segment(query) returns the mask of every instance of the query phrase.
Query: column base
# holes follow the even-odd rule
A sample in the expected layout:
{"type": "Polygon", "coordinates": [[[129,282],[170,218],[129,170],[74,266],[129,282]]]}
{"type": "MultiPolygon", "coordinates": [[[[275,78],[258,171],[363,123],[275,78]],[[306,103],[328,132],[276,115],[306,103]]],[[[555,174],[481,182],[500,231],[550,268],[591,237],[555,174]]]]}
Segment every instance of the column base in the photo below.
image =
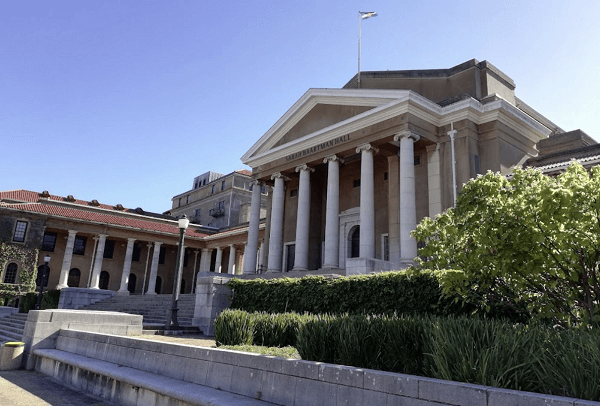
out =
{"type": "Polygon", "coordinates": [[[309,269],[308,268],[300,267],[295,267],[291,270],[294,271],[299,271],[303,272],[305,271],[309,271],[309,269]]]}
{"type": "Polygon", "coordinates": [[[60,290],[64,288],[68,288],[68,285],[64,285],[58,284],[60,285],[57,285],[55,289],[58,290],[60,290]]]}
{"type": "Polygon", "coordinates": [[[126,296],[130,295],[130,292],[127,290],[120,290],[116,292],[116,295],[119,296],[126,296]]]}
{"type": "Polygon", "coordinates": [[[154,296],[152,295],[157,295],[157,293],[155,292],[146,292],[145,295],[149,295],[154,296]]]}
{"type": "Polygon", "coordinates": [[[280,273],[283,271],[276,269],[269,269],[265,272],[268,273],[280,273]]]}

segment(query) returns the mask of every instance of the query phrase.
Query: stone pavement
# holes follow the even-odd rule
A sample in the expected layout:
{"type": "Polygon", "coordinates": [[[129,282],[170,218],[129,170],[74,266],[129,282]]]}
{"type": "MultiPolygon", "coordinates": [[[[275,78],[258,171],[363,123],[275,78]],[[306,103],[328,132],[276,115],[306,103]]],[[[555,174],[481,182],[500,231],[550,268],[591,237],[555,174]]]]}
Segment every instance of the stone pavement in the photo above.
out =
{"type": "Polygon", "coordinates": [[[86,395],[81,392],[63,386],[51,378],[34,371],[18,370],[14,371],[0,371],[0,406],[42,406],[46,405],[57,406],[80,406],[84,405],[103,406],[107,406],[112,405],[86,395]]]}

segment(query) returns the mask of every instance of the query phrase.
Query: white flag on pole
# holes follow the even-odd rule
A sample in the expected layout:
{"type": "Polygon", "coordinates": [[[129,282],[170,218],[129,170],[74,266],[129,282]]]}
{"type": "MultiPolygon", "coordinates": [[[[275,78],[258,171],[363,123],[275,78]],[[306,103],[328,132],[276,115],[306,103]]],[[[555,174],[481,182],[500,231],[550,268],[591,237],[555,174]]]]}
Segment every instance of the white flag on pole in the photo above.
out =
{"type": "Polygon", "coordinates": [[[377,12],[359,12],[361,15],[361,19],[367,19],[372,17],[376,17],[378,15],[377,12]]]}

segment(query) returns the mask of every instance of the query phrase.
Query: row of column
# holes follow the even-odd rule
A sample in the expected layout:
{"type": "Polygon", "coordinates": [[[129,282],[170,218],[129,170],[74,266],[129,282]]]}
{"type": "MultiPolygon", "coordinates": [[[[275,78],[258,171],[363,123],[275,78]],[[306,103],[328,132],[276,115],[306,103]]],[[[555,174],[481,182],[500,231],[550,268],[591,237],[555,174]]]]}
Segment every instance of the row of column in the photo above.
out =
{"type": "MultiPolygon", "coordinates": [[[[71,268],[75,239],[77,231],[73,230],[68,230],[68,236],[61,268],[57,289],[67,288],[68,275],[71,268]]],[[[99,289],[100,274],[102,270],[102,266],[107,235],[100,233],[97,237],[97,243],[92,270],[92,274],[90,284],[90,289],[99,289]]],[[[124,262],[118,294],[129,294],[127,287],[129,279],[131,268],[135,238],[128,238],[124,262]]],[[[146,294],[155,294],[156,284],[161,246],[163,242],[155,242],[146,294]]],[[[211,249],[203,248],[201,257],[200,272],[210,272],[211,254],[211,249]]],[[[227,273],[231,274],[235,274],[236,256],[236,249],[235,245],[229,244],[230,249],[227,273]]],[[[215,272],[221,272],[222,256],[223,251],[221,247],[217,247],[217,251],[215,265],[215,272]]],[[[147,245],[149,249],[153,246],[151,243],[147,245]]],[[[186,249],[184,245],[182,252],[186,249]]]]}
{"type": "MultiPolygon", "coordinates": [[[[420,137],[411,131],[404,131],[394,135],[394,140],[399,142],[400,180],[400,261],[411,262],[417,255],[417,242],[410,236],[410,232],[416,228],[416,206],[414,160],[414,144],[420,137]]],[[[361,258],[375,258],[375,215],[373,154],[379,150],[369,143],[358,145],[356,152],[361,154],[360,217],[360,233],[359,254],[361,258]]],[[[323,162],[328,165],[327,195],[325,229],[324,268],[339,268],[339,165],[344,161],[336,155],[326,156],[323,162]]],[[[299,174],[298,203],[296,230],[294,270],[308,270],[308,258],[310,211],[310,173],[315,170],[304,164],[294,168],[299,174]]],[[[284,182],[290,179],[279,173],[275,173],[270,177],[274,182],[272,201],[269,241],[268,272],[282,272],[284,207],[285,193],[284,182]]],[[[259,187],[253,189],[248,237],[248,258],[256,258],[258,243],[258,234],[260,199],[260,192],[254,193],[259,187]]],[[[243,273],[253,273],[257,264],[246,261],[243,273]]],[[[256,180],[257,185],[263,184],[256,180]]]]}

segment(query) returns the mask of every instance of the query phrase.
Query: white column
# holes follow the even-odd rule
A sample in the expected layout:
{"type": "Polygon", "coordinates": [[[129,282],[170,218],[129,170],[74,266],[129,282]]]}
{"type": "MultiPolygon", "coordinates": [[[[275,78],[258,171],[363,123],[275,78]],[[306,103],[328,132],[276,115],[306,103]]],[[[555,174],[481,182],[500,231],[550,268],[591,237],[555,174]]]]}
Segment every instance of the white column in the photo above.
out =
{"type": "Polygon", "coordinates": [[[259,230],[260,214],[261,192],[262,182],[258,181],[254,181],[253,184],[250,219],[249,226],[247,244],[248,242],[248,260],[244,262],[243,274],[251,274],[255,273],[256,265],[256,255],[258,248],[258,240],[259,230]]]}
{"type": "Polygon", "coordinates": [[[128,241],[126,249],[126,253],[123,268],[121,281],[120,288],[117,292],[118,295],[129,295],[129,292],[127,288],[130,273],[134,243],[137,240],[134,238],[128,238],[128,241]]]}
{"type": "Polygon", "coordinates": [[[215,267],[214,272],[217,273],[221,273],[222,261],[222,249],[221,247],[217,247],[216,250],[217,250],[215,263],[215,267]]]}
{"type": "Polygon", "coordinates": [[[428,176],[429,217],[433,219],[438,214],[442,213],[441,182],[440,153],[440,144],[435,144],[427,146],[428,166],[427,170],[428,176]]]}
{"type": "Polygon", "coordinates": [[[310,219],[310,172],[314,172],[314,168],[310,168],[305,164],[296,167],[295,171],[300,173],[300,178],[299,183],[296,227],[295,248],[295,258],[293,270],[300,271],[304,271],[308,270],[309,231],[310,219]]]}
{"type": "Polygon", "coordinates": [[[194,288],[196,283],[197,275],[197,267],[198,263],[197,260],[199,251],[195,249],[194,254],[194,263],[193,270],[192,275],[193,273],[193,279],[191,284],[190,293],[194,293],[194,288]]]}
{"type": "Polygon", "coordinates": [[[373,152],[378,152],[377,148],[368,143],[357,146],[356,153],[361,152],[361,163],[360,208],[360,241],[359,256],[362,258],[375,258],[375,225],[374,202],[374,175],[373,152]]]}
{"type": "Polygon", "coordinates": [[[202,250],[200,265],[200,269],[199,272],[210,272],[210,268],[211,256],[212,249],[204,248],[202,250]]]}
{"type": "Polygon", "coordinates": [[[229,246],[230,248],[228,265],[228,269],[227,273],[230,274],[234,274],[235,272],[235,267],[236,253],[236,249],[234,245],[230,244],[229,246]]]}
{"type": "Polygon", "coordinates": [[[158,266],[159,259],[160,253],[160,248],[162,244],[161,242],[154,242],[154,250],[153,254],[150,274],[149,279],[148,286],[146,294],[149,295],[156,295],[156,282],[158,266]]]}
{"type": "Polygon", "coordinates": [[[77,231],[69,230],[68,233],[68,237],[64,255],[59,279],[59,283],[55,288],[59,290],[68,287],[68,276],[71,265],[72,258],[75,238],[77,231]]]}
{"type": "Polygon", "coordinates": [[[269,243],[268,272],[281,272],[283,243],[283,229],[284,207],[285,192],[284,189],[284,180],[289,180],[280,173],[276,173],[271,176],[271,179],[275,181],[272,200],[271,217],[271,225],[269,243]]]}
{"type": "Polygon", "coordinates": [[[414,144],[420,137],[416,134],[410,131],[404,131],[394,135],[394,140],[400,141],[399,159],[400,173],[400,261],[412,263],[417,255],[417,244],[415,239],[410,236],[411,231],[416,230],[416,202],[415,185],[414,162],[414,144]]]}
{"type": "Polygon", "coordinates": [[[99,289],[99,280],[102,266],[105,244],[107,235],[103,234],[98,235],[97,247],[95,257],[94,267],[93,267],[91,284],[90,289],[99,289]]]}
{"type": "Polygon", "coordinates": [[[328,164],[328,172],[326,204],[325,237],[324,260],[324,268],[339,268],[339,164],[344,161],[335,155],[330,155],[325,158],[323,162],[328,164]]]}

